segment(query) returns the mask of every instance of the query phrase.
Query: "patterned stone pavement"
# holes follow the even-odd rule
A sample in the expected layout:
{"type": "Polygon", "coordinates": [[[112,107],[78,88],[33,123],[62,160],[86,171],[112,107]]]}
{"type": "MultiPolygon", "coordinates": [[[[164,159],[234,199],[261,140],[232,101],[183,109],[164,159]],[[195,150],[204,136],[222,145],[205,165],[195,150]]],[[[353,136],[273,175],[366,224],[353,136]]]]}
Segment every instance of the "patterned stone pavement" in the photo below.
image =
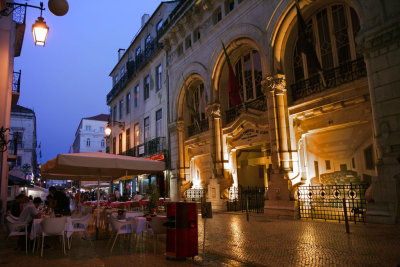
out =
{"type": "Polygon", "coordinates": [[[165,249],[165,238],[160,238],[157,244],[157,252],[153,253],[153,244],[150,236],[136,244],[133,241],[129,247],[129,239],[120,239],[112,253],[109,253],[108,240],[87,241],[78,236],[73,239],[71,249],[63,256],[58,240],[49,238],[50,248],[45,250],[43,259],[39,252],[25,256],[24,251],[15,251],[16,243],[16,237],[6,242],[4,232],[0,236],[0,266],[115,266],[133,265],[138,266],[196,266],[200,265],[217,266],[398,266],[400,262],[400,225],[350,224],[350,234],[346,234],[344,223],[330,222],[290,220],[276,220],[270,219],[263,215],[251,215],[248,223],[245,214],[239,213],[214,213],[214,218],[207,219],[206,226],[205,259],[202,258],[203,226],[203,220],[199,216],[199,256],[185,261],[175,261],[167,260],[162,253],[165,249]]]}

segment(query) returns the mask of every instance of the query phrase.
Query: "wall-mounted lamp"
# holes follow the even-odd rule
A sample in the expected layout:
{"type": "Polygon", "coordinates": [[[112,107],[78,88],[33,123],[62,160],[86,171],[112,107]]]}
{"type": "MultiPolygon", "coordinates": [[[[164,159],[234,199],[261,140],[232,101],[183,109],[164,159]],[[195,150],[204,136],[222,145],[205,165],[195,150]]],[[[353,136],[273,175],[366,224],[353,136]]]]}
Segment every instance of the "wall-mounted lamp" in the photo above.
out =
{"type": "Polygon", "coordinates": [[[124,130],[125,126],[125,122],[121,121],[109,121],[104,131],[105,132],[105,136],[108,137],[110,136],[112,132],[112,128],[111,127],[115,125],[117,124],[120,128],[122,130],[124,130]],[[111,126],[110,125],[111,123],[111,126]]]}

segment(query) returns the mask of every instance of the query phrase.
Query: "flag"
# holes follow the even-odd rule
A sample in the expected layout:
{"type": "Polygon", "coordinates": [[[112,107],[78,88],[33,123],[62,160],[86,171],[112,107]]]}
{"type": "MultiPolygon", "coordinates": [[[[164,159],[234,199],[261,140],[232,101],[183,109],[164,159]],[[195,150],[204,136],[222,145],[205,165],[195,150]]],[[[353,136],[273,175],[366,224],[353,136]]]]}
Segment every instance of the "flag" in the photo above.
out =
{"type": "Polygon", "coordinates": [[[302,16],[298,2],[298,0],[295,0],[295,4],[297,12],[298,28],[298,46],[299,52],[305,55],[308,69],[310,73],[311,74],[319,72],[323,71],[322,70],[319,60],[318,60],[312,40],[308,33],[306,31],[306,24],[302,16]]]}
{"type": "Polygon", "coordinates": [[[229,75],[228,80],[228,90],[230,98],[231,104],[233,106],[235,106],[239,105],[241,101],[240,90],[239,84],[237,80],[234,72],[228,55],[223,42],[221,41],[224,52],[228,66],[229,75]]]}

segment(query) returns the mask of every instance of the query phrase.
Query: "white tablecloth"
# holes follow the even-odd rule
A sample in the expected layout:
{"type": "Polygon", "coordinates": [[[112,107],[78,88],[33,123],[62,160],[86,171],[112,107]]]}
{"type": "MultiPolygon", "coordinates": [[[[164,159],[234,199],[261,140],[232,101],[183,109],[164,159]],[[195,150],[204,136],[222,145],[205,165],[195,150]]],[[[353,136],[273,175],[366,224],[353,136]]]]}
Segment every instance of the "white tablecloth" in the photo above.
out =
{"type": "MultiPolygon", "coordinates": [[[[34,219],[33,222],[31,231],[30,236],[31,241],[37,237],[35,236],[42,233],[42,230],[40,224],[43,219],[41,218],[39,219],[34,219]]],[[[72,234],[73,232],[73,223],[74,219],[81,219],[79,218],[74,218],[68,217],[66,218],[67,220],[65,226],[65,231],[68,239],[72,234]]]]}

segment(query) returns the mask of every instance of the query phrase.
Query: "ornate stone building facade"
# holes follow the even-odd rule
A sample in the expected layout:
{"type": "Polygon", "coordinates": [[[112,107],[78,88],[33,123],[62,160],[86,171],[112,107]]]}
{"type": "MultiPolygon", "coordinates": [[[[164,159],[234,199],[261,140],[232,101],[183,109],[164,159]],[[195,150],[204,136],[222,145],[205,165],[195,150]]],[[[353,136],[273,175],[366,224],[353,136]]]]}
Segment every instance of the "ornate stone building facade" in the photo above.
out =
{"type": "Polygon", "coordinates": [[[397,1],[355,0],[299,0],[299,6],[306,25],[306,33],[310,37],[322,69],[315,71],[298,43],[298,17],[294,0],[199,0],[181,1],[164,23],[159,35],[166,54],[166,73],[169,83],[170,97],[168,129],[171,141],[171,193],[173,198],[182,198],[187,190],[207,190],[207,198],[222,209],[236,187],[256,186],[260,188],[268,187],[264,208],[265,213],[283,216],[292,216],[296,213],[295,202],[299,188],[311,185],[345,185],[368,184],[366,217],[369,222],[394,223],[399,216],[399,177],[400,169],[396,159],[400,152],[400,96],[398,92],[400,60],[400,32],[399,23],[400,5],[397,1]],[[232,106],[228,91],[228,66],[221,42],[225,45],[241,90],[241,105],[232,106]]]}

